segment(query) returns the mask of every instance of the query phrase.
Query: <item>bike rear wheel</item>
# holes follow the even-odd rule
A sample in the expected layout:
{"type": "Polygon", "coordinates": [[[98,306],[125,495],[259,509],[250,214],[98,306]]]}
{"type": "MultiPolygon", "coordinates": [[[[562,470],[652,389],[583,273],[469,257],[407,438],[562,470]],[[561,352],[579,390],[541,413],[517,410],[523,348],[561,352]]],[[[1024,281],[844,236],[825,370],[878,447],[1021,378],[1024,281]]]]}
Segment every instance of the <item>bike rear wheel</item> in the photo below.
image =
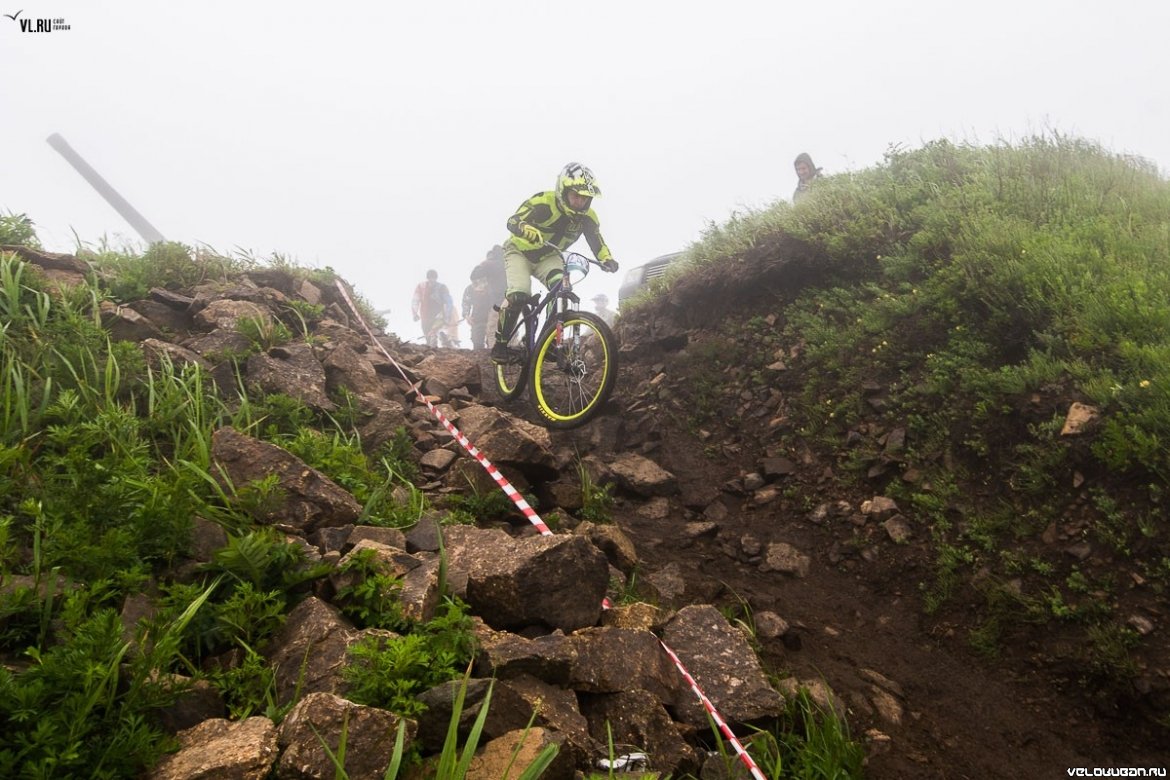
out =
{"type": "Polygon", "coordinates": [[[617,355],[616,340],[610,329],[598,316],[587,312],[569,311],[558,314],[542,331],[529,362],[529,377],[532,387],[532,400],[545,425],[555,429],[574,428],[584,424],[597,415],[611,394],[617,376],[617,355]]]}

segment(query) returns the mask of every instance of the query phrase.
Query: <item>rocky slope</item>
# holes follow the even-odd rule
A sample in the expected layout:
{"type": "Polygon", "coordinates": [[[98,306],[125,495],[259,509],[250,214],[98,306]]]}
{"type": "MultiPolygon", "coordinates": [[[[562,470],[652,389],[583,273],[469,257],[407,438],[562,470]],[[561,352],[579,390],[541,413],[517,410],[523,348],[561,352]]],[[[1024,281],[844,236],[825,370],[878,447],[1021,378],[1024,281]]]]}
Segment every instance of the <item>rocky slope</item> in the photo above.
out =
{"type": "MultiPolygon", "coordinates": [[[[234,327],[241,317],[280,316],[282,303],[292,298],[326,306],[327,317],[314,327],[317,344],[287,343],[248,357],[242,368],[248,382],[330,412],[339,387],[361,399],[363,442],[374,448],[404,425],[411,433],[435,515],[407,536],[358,526],[352,499],[261,442],[221,431],[217,459],[239,479],[279,472],[292,499],[273,515],[257,518],[301,539],[323,561],[338,563],[357,549],[374,549],[386,566],[411,580],[412,610],[434,609],[436,586],[434,525],[453,496],[498,489],[414,396],[421,389],[563,531],[554,542],[538,536],[519,513],[454,533],[448,541],[456,583],[482,621],[484,648],[475,673],[500,677],[501,718],[488,735],[501,738],[522,725],[535,700],[560,702],[537,722],[579,768],[596,759],[607,719],[628,724],[618,742],[652,749],[656,768],[696,773],[704,754],[703,720],[671,669],[623,666],[652,655],[654,632],[678,644],[712,700],[735,723],[762,722],[779,711],[779,694],[799,682],[844,717],[867,749],[869,777],[1047,776],[1070,766],[1166,764],[1157,725],[1120,709],[1154,707],[1166,694],[1165,646],[1151,642],[1144,686],[1132,699],[1091,699],[1061,670],[1045,666],[1046,628],[1015,638],[1003,662],[976,659],[964,640],[964,605],[926,616],[919,587],[935,566],[935,550],[911,511],[882,494],[887,480],[915,478],[899,455],[904,432],[880,417],[882,383],[869,388],[875,418],[855,431],[877,449],[867,484],[841,478],[836,454],[810,444],[778,446],[799,381],[799,345],[760,341],[758,328],[739,328],[747,347],[769,350],[766,382],[748,381],[745,371],[705,372],[704,357],[748,319],[775,327],[786,295],[816,276],[815,262],[794,245],[760,247],[739,265],[683,281],[659,302],[625,313],[618,327],[623,361],[616,393],[602,416],[581,430],[552,434],[525,421],[526,406],[499,404],[490,389],[490,366],[476,353],[419,348],[379,339],[405,376],[369,341],[337,295],[279,273],[257,273],[228,285],[152,293],[150,299],[108,309],[104,319],[115,337],[140,342],[148,353],[204,364],[227,393],[239,378],[220,356],[249,345],[234,327]],[[613,524],[577,523],[583,504],[579,466],[614,493],[613,524]],[[613,599],[633,590],[658,606],[651,610],[599,609],[606,588],[613,599]],[[765,678],[743,633],[731,630],[725,613],[751,628],[764,668],[789,681],[776,687],[765,678]],[[747,670],[703,664],[711,645],[750,664],[747,670]],[[729,683],[750,678],[752,696],[729,683]]],[[[320,659],[312,693],[278,730],[272,723],[208,724],[188,734],[191,761],[216,753],[227,728],[249,730],[247,761],[263,766],[301,761],[291,732],[305,722],[338,724],[350,709],[335,671],[341,652],[360,635],[329,607],[340,583],[333,579],[300,606],[270,655],[320,659]]],[[[1156,629],[1160,606],[1134,601],[1134,615],[1156,629]]],[[[205,528],[204,554],[216,547],[216,528],[205,528]]],[[[441,726],[418,723],[415,735],[434,734],[441,726]]],[[[1058,528],[1052,545],[1074,541],[1058,528]]],[[[380,735],[386,724],[364,711],[380,735]]],[[[67,257],[41,263],[66,268],[67,257]]]]}

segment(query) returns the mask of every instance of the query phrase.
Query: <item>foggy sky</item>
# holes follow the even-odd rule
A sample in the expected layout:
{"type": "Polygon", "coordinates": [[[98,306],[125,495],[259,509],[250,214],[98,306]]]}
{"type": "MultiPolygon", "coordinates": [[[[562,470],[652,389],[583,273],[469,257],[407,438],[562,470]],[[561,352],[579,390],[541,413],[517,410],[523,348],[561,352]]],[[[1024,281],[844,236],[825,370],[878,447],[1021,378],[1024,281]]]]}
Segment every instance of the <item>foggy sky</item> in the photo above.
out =
{"type": "MultiPolygon", "coordinates": [[[[783,2],[449,2],[428,4],[149,2],[142,0],[4,0],[0,12],[25,18],[62,18],[71,28],[46,34],[20,33],[18,22],[0,16],[0,210],[28,213],[48,250],[72,251],[78,242],[138,242],[136,234],[44,140],[58,132],[168,239],[264,257],[275,251],[310,266],[333,266],[378,308],[392,308],[391,329],[413,338],[408,301],[415,283],[433,266],[458,299],[471,267],[507,235],[504,222],[523,199],[552,185],[562,165],[575,159],[594,169],[604,193],[595,203],[606,239],[625,269],[695,241],[709,223],[792,196],[795,154],[806,150],[828,174],[876,165],[892,144],[912,148],[939,137],[986,144],[1051,130],[1096,140],[1112,151],[1141,155],[1170,171],[1170,109],[1168,103],[1170,4],[1151,2],[1096,4],[1057,2],[783,2]]],[[[594,272],[581,290],[615,295],[620,279],[594,272]]]]}

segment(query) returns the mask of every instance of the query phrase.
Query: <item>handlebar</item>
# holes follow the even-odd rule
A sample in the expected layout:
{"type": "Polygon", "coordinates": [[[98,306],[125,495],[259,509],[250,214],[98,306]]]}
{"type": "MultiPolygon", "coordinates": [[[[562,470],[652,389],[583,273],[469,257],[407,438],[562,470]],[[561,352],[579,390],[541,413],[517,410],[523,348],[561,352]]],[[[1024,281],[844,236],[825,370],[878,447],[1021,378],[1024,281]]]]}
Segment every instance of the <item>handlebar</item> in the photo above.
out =
{"type": "Polygon", "coordinates": [[[589,256],[563,249],[550,242],[546,241],[544,246],[553,250],[562,256],[563,260],[570,256],[580,257],[586,260],[589,264],[596,265],[605,269],[604,264],[600,261],[589,256]]]}

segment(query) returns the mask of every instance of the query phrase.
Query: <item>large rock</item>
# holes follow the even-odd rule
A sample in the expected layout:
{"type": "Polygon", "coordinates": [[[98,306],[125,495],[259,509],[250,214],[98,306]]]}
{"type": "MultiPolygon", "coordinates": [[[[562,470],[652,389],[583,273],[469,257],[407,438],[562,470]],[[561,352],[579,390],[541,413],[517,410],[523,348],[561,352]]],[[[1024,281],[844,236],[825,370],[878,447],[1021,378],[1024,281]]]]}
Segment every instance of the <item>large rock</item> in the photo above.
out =
{"type": "MultiPolygon", "coordinates": [[[[595,751],[597,745],[590,737],[587,724],[578,707],[576,694],[571,690],[549,684],[532,676],[523,675],[514,678],[491,680],[476,678],[468,680],[458,728],[460,743],[465,740],[479,714],[490,685],[492,693],[482,732],[485,739],[489,740],[530,725],[545,727],[565,736],[569,747],[579,759],[584,759],[595,751]]],[[[419,739],[425,750],[438,751],[442,747],[453,710],[453,703],[464,680],[453,680],[431,689],[418,697],[427,709],[419,717],[419,739]]]]}
{"type": "Polygon", "coordinates": [[[361,407],[373,416],[359,427],[363,451],[373,453],[396,437],[400,429],[404,429],[407,425],[406,411],[401,403],[371,394],[366,394],[361,397],[361,407]]]}
{"type": "Polygon", "coordinates": [[[339,389],[344,389],[355,395],[360,396],[367,393],[377,395],[381,393],[382,381],[368,359],[349,346],[343,344],[334,348],[325,359],[323,364],[326,378],[326,388],[329,393],[336,393],[339,389]]]}
{"type": "Polygon", "coordinates": [[[619,455],[608,464],[610,472],[621,487],[640,496],[664,496],[677,493],[679,488],[677,478],[654,462],[634,453],[628,452],[619,455]]]}
{"type": "Polygon", "coordinates": [[[238,300],[212,299],[195,315],[194,320],[197,326],[206,331],[221,330],[227,330],[238,331],[240,321],[244,319],[255,320],[263,324],[272,324],[273,318],[266,308],[251,302],[238,300]]]}
{"type": "Polygon", "coordinates": [[[153,780],[262,780],[267,777],[277,756],[277,740],[276,727],[270,719],[263,717],[252,717],[240,722],[232,722],[221,719],[208,720],[192,728],[178,733],[181,750],[164,758],[148,775],[153,780]]]}
{"type": "Polygon", "coordinates": [[[228,426],[215,431],[212,440],[212,457],[218,467],[212,471],[221,484],[226,483],[238,490],[271,475],[277,475],[279,491],[284,500],[277,507],[258,510],[256,520],[274,524],[302,535],[327,526],[338,526],[353,522],[360,516],[362,508],[354,497],[324,475],[280,447],[243,435],[228,426]]]}
{"type": "Polygon", "coordinates": [[[192,329],[192,317],[187,313],[185,308],[176,308],[168,303],[163,301],[152,299],[143,299],[128,303],[126,306],[146,318],[158,328],[171,333],[184,333],[192,329]]]}
{"type": "Polygon", "coordinates": [[[182,346],[203,357],[213,363],[219,363],[227,359],[241,356],[245,354],[252,348],[252,344],[248,338],[242,334],[231,330],[218,329],[209,333],[197,334],[181,341],[182,346]]]}
{"type": "Polygon", "coordinates": [[[279,393],[295,398],[316,409],[330,411],[336,409],[336,405],[327,395],[325,370],[316,357],[311,346],[303,343],[291,343],[270,350],[266,353],[250,355],[247,362],[247,375],[250,382],[255,382],[265,393],[279,393]]]}
{"type": "Polygon", "coordinates": [[[0,245],[0,251],[13,253],[19,256],[22,260],[35,266],[37,271],[48,283],[48,288],[59,291],[64,287],[84,285],[91,274],[90,266],[84,261],[71,254],[46,252],[42,250],[20,245],[0,245]]]}
{"type": "Polygon", "coordinates": [[[556,478],[556,459],[551,447],[550,435],[546,429],[513,417],[497,409],[478,405],[471,405],[461,410],[459,427],[472,443],[494,464],[513,464],[530,479],[543,480],[556,478]]]}
{"type": "Polygon", "coordinates": [[[481,373],[479,364],[475,353],[470,351],[443,350],[430,353],[413,368],[424,380],[424,387],[427,393],[437,395],[446,400],[450,391],[457,388],[464,387],[472,393],[479,393],[481,389],[481,373]]]}
{"type": "MultiPolygon", "coordinates": [[[[769,684],[757,657],[741,631],[734,629],[714,606],[696,605],[683,608],[664,627],[662,640],[677,656],[703,692],[728,723],[745,723],[778,716],[783,710],[785,700],[769,684]]],[[[683,721],[699,728],[707,728],[708,716],[699,699],[692,693],[684,695],[676,709],[676,715],[683,721]]]]}
{"type": "Polygon", "coordinates": [[[297,693],[324,692],[337,693],[345,688],[340,671],[346,663],[348,647],[359,637],[355,627],[341,615],[340,610],[314,597],[310,597],[293,609],[281,630],[272,641],[268,657],[276,672],[277,701],[282,704],[292,701],[297,693]]]}
{"type": "Polygon", "coordinates": [[[329,577],[336,593],[360,583],[360,573],[356,568],[344,571],[347,565],[360,555],[369,554],[372,558],[372,566],[378,573],[391,576],[397,579],[399,587],[397,599],[405,616],[413,620],[425,623],[433,619],[440,600],[439,576],[440,562],[438,556],[432,555],[425,557],[408,553],[399,547],[393,547],[371,539],[360,539],[338,564],[338,570],[329,577]]]}
{"type": "Polygon", "coordinates": [[[636,550],[631,539],[619,526],[610,524],[595,524],[585,520],[574,529],[575,534],[585,536],[605,554],[610,564],[623,573],[627,575],[633,572],[639,562],[636,550]]]}
{"type": "Polygon", "coordinates": [[[104,328],[109,332],[111,339],[118,341],[126,341],[139,342],[151,338],[161,338],[162,334],[156,325],[147,318],[131,308],[114,304],[108,301],[104,301],[100,303],[101,321],[104,328]]]}
{"type": "Polygon", "coordinates": [[[673,663],[662,649],[657,637],[648,631],[624,628],[592,627],[575,632],[569,638],[575,657],[571,670],[570,684],[576,691],[592,693],[612,693],[633,689],[649,692],[659,703],[673,706],[685,692],[680,686],[681,678],[673,663]]]}
{"type": "Polygon", "coordinates": [[[206,370],[211,368],[210,364],[194,351],[160,339],[146,338],[139,344],[149,364],[155,367],[160,366],[164,356],[177,368],[190,364],[195,364],[206,370]]]}
{"type": "MultiPolygon", "coordinates": [[[[381,780],[390,762],[401,717],[385,710],[359,705],[329,693],[311,693],[303,698],[288,714],[279,729],[278,742],[283,751],[277,766],[277,777],[281,780],[333,780],[337,775],[337,768],[324,746],[340,758],[344,730],[344,770],[349,780],[381,780]]],[[[415,728],[414,722],[407,721],[404,747],[409,750],[415,728]]]]}
{"type": "Polygon", "coordinates": [[[559,633],[530,639],[506,632],[496,632],[486,628],[477,633],[479,644],[475,665],[475,674],[503,679],[529,675],[552,685],[568,686],[576,656],[576,647],[568,638],[559,633]]]}
{"type": "Polygon", "coordinates": [[[544,728],[535,727],[530,729],[518,729],[489,741],[473,758],[466,775],[466,780],[498,780],[502,778],[517,777],[534,762],[548,745],[557,745],[558,752],[551,764],[540,776],[544,780],[572,780],[575,775],[574,765],[568,752],[564,750],[565,737],[544,728]]]}
{"type": "Polygon", "coordinates": [[[582,696],[582,711],[588,722],[592,736],[606,744],[637,747],[649,756],[649,765],[653,770],[673,777],[693,773],[699,766],[699,753],[686,742],[662,705],[647,691],[637,690],[633,685],[630,689],[612,694],[582,696]]]}
{"type": "Polygon", "coordinates": [[[597,624],[609,577],[605,555],[582,536],[554,535],[512,539],[501,532],[460,526],[447,529],[447,548],[450,570],[461,570],[467,573],[466,599],[477,615],[493,628],[506,629],[537,625],[569,631],[597,624]]]}

